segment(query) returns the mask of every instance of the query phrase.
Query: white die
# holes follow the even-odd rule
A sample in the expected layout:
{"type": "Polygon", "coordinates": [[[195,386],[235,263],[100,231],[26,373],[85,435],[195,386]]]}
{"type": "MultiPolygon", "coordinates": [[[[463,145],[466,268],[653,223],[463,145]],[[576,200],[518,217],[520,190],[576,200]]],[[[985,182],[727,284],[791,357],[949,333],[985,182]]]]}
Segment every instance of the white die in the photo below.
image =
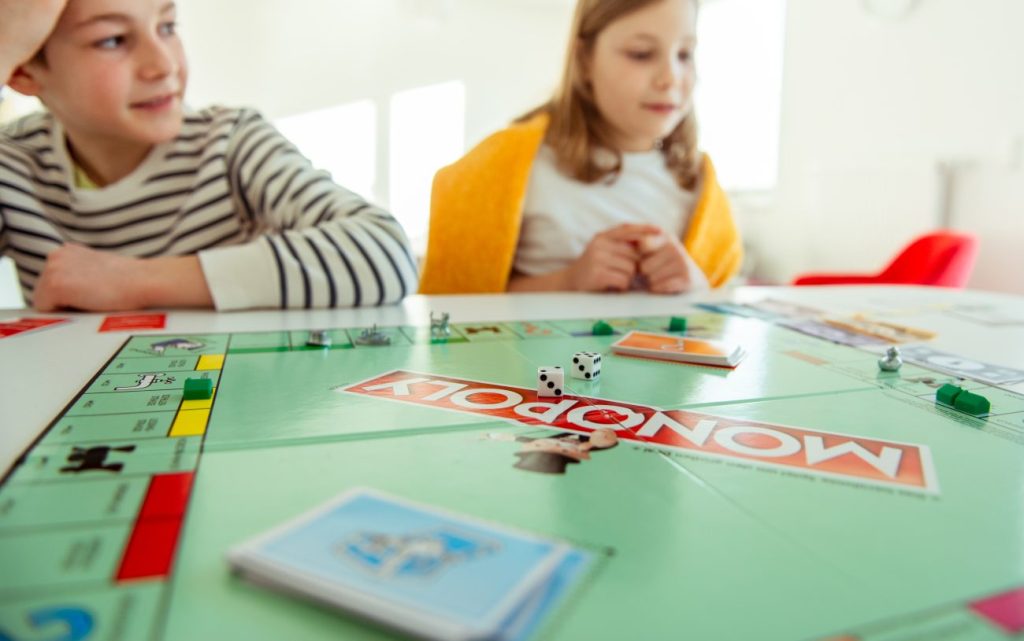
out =
{"type": "Polygon", "coordinates": [[[601,372],[601,354],[594,352],[578,352],[573,355],[571,373],[571,377],[586,380],[593,380],[599,377],[601,372]]]}
{"type": "Polygon", "coordinates": [[[550,366],[538,368],[537,395],[540,397],[558,397],[562,396],[564,387],[564,372],[560,366],[550,366]]]}

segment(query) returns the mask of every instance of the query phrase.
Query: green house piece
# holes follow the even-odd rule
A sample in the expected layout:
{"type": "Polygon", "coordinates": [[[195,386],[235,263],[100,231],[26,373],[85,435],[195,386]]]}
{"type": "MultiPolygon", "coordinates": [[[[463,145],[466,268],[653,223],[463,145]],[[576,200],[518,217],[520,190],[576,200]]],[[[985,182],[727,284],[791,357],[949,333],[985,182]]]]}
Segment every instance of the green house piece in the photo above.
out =
{"type": "Polygon", "coordinates": [[[184,385],[184,389],[183,400],[203,400],[211,398],[213,390],[213,381],[209,378],[187,378],[184,385]]]}
{"type": "Polygon", "coordinates": [[[955,406],[955,401],[960,394],[964,392],[960,387],[950,384],[944,384],[936,391],[936,401],[937,401],[950,406],[955,406]]]}
{"type": "Polygon", "coordinates": [[[673,316],[670,320],[668,331],[673,332],[685,332],[687,325],[687,319],[684,317],[679,317],[673,316]]]}
{"type": "Polygon", "coordinates": [[[614,334],[614,328],[608,323],[602,320],[599,320],[592,325],[592,334],[595,336],[606,336],[614,334]]]}
{"type": "Polygon", "coordinates": [[[967,391],[962,391],[955,399],[954,406],[956,409],[975,416],[989,413],[991,408],[990,401],[986,398],[978,394],[967,391]]]}

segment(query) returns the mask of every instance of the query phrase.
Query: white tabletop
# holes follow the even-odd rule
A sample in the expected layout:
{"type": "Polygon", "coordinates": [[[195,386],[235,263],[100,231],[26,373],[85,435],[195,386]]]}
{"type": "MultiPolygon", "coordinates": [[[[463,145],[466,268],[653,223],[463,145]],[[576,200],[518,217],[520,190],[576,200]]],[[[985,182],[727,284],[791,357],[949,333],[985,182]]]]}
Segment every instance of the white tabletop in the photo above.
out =
{"type": "MultiPolygon", "coordinates": [[[[316,329],[381,325],[428,325],[430,312],[450,312],[452,322],[645,316],[684,313],[693,303],[709,301],[750,302],[770,298],[800,303],[839,315],[865,313],[877,319],[937,332],[938,336],[929,344],[935,348],[998,365],[1024,369],[1024,298],[1002,294],[920,287],[855,287],[743,288],[694,296],[537,294],[410,297],[398,306],[353,310],[269,311],[229,313],[175,311],[168,313],[166,329],[154,333],[219,333],[287,329],[316,329]]],[[[95,375],[130,335],[124,332],[98,333],[103,314],[64,314],[71,322],[0,340],[0,475],[7,470],[95,375]]],[[[0,310],[0,321],[39,315],[30,310],[0,310]]],[[[1024,382],[1008,387],[1024,393],[1024,382]]]]}

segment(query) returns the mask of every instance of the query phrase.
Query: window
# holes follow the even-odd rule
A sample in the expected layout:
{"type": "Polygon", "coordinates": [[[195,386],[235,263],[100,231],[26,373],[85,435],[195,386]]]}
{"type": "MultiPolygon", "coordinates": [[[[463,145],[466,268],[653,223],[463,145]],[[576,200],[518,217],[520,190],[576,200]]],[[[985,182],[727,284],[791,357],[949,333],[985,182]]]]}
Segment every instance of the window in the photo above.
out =
{"type": "Polygon", "coordinates": [[[782,75],[785,26],[785,0],[706,0],[702,5],[698,26],[698,46],[697,53],[698,83],[695,98],[701,144],[714,161],[723,187],[734,191],[766,191],[774,188],[777,180],[781,110],[782,75]]]}
{"type": "Polygon", "coordinates": [[[387,175],[378,175],[378,144],[384,142],[382,132],[378,131],[377,104],[370,99],[278,119],[275,124],[315,166],[329,171],[336,182],[372,201],[388,208],[403,225],[417,253],[422,254],[425,250],[429,219],[429,205],[433,177],[437,170],[459,158],[465,149],[465,84],[459,80],[397,92],[391,97],[387,117],[387,149],[382,165],[386,167],[387,175]]]}
{"type": "Polygon", "coordinates": [[[24,96],[13,91],[5,89],[0,85],[0,124],[12,121],[20,117],[42,109],[42,105],[37,98],[24,96]]]}
{"type": "Polygon", "coordinates": [[[371,100],[360,101],[279,119],[275,123],[280,132],[294,144],[316,167],[330,172],[335,182],[369,200],[375,200],[377,143],[376,108],[371,100]]]}
{"type": "Polygon", "coordinates": [[[0,309],[19,308],[25,306],[21,294],[20,286],[17,279],[15,267],[13,261],[7,257],[2,257],[0,260],[0,309]]]}
{"type": "Polygon", "coordinates": [[[398,92],[391,98],[389,159],[390,163],[390,204],[392,212],[405,227],[417,253],[424,253],[429,219],[429,206],[433,176],[441,167],[458,159],[463,153],[465,134],[465,85],[460,80],[398,92]]]}

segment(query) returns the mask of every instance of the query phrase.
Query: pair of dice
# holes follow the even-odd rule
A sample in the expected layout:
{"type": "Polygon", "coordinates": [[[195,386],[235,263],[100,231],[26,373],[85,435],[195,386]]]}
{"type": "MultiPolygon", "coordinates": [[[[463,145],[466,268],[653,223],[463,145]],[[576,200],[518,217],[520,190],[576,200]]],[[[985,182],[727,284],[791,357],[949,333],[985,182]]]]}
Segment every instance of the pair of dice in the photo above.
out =
{"type": "MultiPolygon", "coordinates": [[[[564,387],[564,370],[559,366],[538,367],[538,379],[537,384],[538,396],[559,397],[563,395],[564,387]]],[[[571,377],[590,381],[598,378],[601,372],[601,354],[593,352],[576,352],[573,357],[573,364],[571,370],[571,377]]]]}

